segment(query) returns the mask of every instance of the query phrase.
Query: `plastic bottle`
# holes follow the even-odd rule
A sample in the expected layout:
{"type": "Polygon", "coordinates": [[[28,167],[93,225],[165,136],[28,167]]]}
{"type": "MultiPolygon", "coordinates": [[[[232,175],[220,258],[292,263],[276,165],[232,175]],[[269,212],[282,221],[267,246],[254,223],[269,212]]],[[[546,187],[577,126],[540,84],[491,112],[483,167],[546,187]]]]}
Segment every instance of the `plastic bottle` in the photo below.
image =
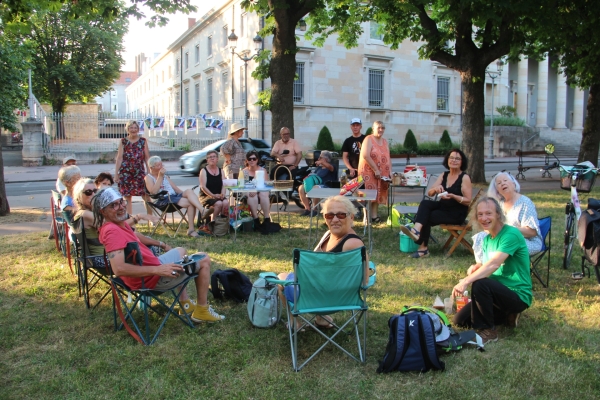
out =
{"type": "Polygon", "coordinates": [[[471,301],[470,300],[468,296],[468,292],[466,289],[463,295],[464,296],[457,296],[456,299],[456,309],[457,313],[467,304],[471,301]]]}
{"type": "Polygon", "coordinates": [[[245,183],[244,175],[243,171],[244,170],[240,167],[238,175],[238,186],[240,187],[244,187],[245,183]]]}

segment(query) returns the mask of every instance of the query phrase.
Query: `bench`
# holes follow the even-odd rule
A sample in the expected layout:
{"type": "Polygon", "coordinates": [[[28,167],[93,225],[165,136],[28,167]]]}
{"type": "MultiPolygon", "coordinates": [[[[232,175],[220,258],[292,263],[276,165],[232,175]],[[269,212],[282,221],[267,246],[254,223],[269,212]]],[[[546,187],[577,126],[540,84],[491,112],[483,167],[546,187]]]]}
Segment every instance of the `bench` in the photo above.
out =
{"type": "Polygon", "coordinates": [[[527,151],[517,150],[516,155],[519,157],[518,162],[518,172],[515,179],[521,179],[525,180],[524,172],[532,168],[539,168],[542,172],[542,178],[547,177],[552,178],[550,171],[552,169],[558,168],[560,164],[560,160],[552,153],[550,154],[544,150],[532,151],[527,151]],[[542,166],[541,164],[529,166],[523,166],[523,156],[532,156],[534,155],[544,155],[544,163],[542,166]],[[550,156],[552,155],[556,161],[550,162],[550,156]]]}

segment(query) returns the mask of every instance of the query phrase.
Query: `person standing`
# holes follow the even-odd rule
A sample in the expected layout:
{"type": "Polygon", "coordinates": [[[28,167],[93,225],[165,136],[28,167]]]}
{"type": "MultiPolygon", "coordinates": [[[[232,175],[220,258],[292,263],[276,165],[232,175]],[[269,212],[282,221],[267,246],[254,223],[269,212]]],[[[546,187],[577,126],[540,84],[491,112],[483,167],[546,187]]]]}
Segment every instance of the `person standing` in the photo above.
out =
{"type": "Polygon", "coordinates": [[[381,179],[383,177],[390,177],[392,168],[387,140],[382,137],[385,131],[385,124],[381,121],[375,121],[373,125],[373,134],[364,139],[361,151],[358,169],[358,174],[363,177],[364,181],[365,189],[372,189],[377,190],[377,199],[371,202],[371,223],[378,223],[382,221],[377,214],[379,204],[387,204],[387,199],[389,184],[381,179]]]}
{"type": "Polygon", "coordinates": [[[145,196],[145,186],[144,179],[146,175],[150,170],[148,166],[149,150],[146,139],[139,136],[139,126],[136,121],[131,120],[126,123],[125,128],[128,134],[127,138],[120,139],[116,161],[114,181],[118,184],[119,190],[127,202],[127,210],[128,214],[132,214],[132,204],[131,200],[132,196],[145,196]]]}
{"type": "MultiPolygon", "coordinates": [[[[297,169],[302,157],[302,152],[299,144],[296,140],[291,138],[291,133],[288,127],[281,127],[280,134],[281,139],[276,142],[272,148],[271,156],[277,159],[279,165],[283,165],[289,168],[294,177],[294,170],[297,169]]],[[[285,179],[287,178],[279,175],[278,179],[285,179]]],[[[287,179],[292,179],[292,177],[288,177],[287,179]]],[[[279,173],[280,174],[282,173],[281,169],[279,173]]]]}
{"type": "Polygon", "coordinates": [[[243,133],[247,128],[242,125],[244,124],[234,123],[231,126],[228,134],[229,138],[221,147],[220,152],[225,157],[225,161],[223,171],[225,174],[226,178],[232,179],[236,179],[239,172],[239,169],[243,167],[245,162],[245,151],[239,140],[242,137],[243,133]]]}
{"type": "Polygon", "coordinates": [[[361,133],[362,123],[359,118],[353,118],[351,121],[351,125],[352,135],[345,140],[342,146],[343,163],[347,166],[349,178],[355,178],[357,174],[362,144],[366,136],[361,133]]]}

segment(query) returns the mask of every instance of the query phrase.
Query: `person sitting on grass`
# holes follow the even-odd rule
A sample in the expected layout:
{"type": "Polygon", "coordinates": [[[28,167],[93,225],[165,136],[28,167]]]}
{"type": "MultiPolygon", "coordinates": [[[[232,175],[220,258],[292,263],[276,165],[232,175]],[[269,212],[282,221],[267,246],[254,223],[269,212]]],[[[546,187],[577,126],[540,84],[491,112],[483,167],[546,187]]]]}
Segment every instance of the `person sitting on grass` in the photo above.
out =
{"type": "MultiPolygon", "coordinates": [[[[304,216],[315,216],[318,211],[316,210],[310,210],[310,205],[307,193],[314,187],[324,187],[322,184],[329,181],[335,181],[337,178],[334,172],[335,168],[332,163],[332,156],[331,152],[323,150],[320,154],[319,158],[315,163],[316,169],[305,178],[303,183],[300,187],[299,185],[298,192],[305,211],[299,215],[304,216]]],[[[313,199],[313,204],[318,204],[319,199],[313,199]]]]}
{"type": "MultiPolygon", "coordinates": [[[[326,224],[329,229],[323,236],[315,248],[314,252],[327,252],[338,253],[352,250],[365,246],[362,240],[353,229],[354,218],[357,210],[353,203],[345,196],[338,195],[327,198],[322,205],[322,212],[326,224]]],[[[294,290],[293,286],[287,286],[283,289],[280,285],[280,296],[282,303],[287,304],[294,301],[294,290]]],[[[316,316],[315,323],[318,327],[325,329],[333,328],[333,320],[329,315],[316,316]]],[[[295,275],[292,271],[291,273],[280,273],[277,279],[291,281],[295,279],[295,275]]],[[[369,282],[368,270],[365,270],[364,283],[369,282]]],[[[301,328],[296,321],[296,330],[301,328]]]]}
{"type": "MultiPolygon", "coordinates": [[[[99,227],[99,241],[104,246],[114,274],[120,277],[130,289],[135,290],[144,287],[161,291],[177,288],[187,277],[181,265],[176,263],[185,256],[186,250],[180,247],[173,249],[157,257],[145,246],[141,242],[132,229],[125,221],[127,218],[126,203],[121,194],[112,188],[108,188],[98,191],[92,202],[94,218],[93,224],[99,227]],[[126,262],[125,249],[129,242],[139,243],[143,266],[136,265],[126,262]]],[[[186,292],[181,294],[181,302],[185,309],[192,312],[190,319],[195,322],[214,322],[223,320],[225,317],[216,313],[208,303],[207,297],[210,278],[210,257],[205,253],[195,253],[200,259],[196,262],[195,271],[198,275],[195,279],[197,298],[197,305],[191,300],[186,292]]]]}
{"type": "Polygon", "coordinates": [[[477,222],[488,235],[483,240],[483,257],[482,262],[470,266],[465,277],[453,288],[453,296],[462,296],[470,283],[471,285],[471,301],[454,316],[453,323],[461,327],[474,327],[485,343],[498,340],[496,324],[505,324],[511,327],[516,327],[521,312],[530,307],[532,300],[532,285],[530,273],[530,261],[528,249],[523,236],[517,228],[506,224],[502,209],[495,199],[488,197],[480,198],[475,206],[477,222]]]}

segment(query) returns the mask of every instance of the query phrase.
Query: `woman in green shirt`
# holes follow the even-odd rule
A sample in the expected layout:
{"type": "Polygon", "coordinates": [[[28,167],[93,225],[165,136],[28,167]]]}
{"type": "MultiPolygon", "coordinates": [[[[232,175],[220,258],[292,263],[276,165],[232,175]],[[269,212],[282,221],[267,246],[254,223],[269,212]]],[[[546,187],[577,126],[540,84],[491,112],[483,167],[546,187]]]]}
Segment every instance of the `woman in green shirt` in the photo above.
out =
{"type": "Polygon", "coordinates": [[[505,217],[499,204],[495,199],[488,197],[482,197],[476,204],[476,220],[487,234],[483,242],[483,253],[482,262],[473,265],[468,269],[466,277],[460,281],[453,289],[453,296],[462,296],[470,283],[471,285],[471,301],[459,312],[454,316],[454,324],[458,326],[472,326],[482,338],[485,343],[498,340],[496,325],[504,323],[515,328],[520,314],[532,304],[532,287],[530,273],[530,261],[528,249],[523,236],[518,229],[504,223],[505,217]]]}

